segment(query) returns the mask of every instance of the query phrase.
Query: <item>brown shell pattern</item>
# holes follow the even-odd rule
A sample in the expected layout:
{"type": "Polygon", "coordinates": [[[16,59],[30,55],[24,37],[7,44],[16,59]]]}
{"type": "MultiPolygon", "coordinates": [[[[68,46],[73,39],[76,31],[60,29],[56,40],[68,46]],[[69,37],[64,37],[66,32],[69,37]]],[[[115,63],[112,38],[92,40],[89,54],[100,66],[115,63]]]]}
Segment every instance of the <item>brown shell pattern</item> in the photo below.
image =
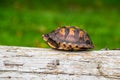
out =
{"type": "Polygon", "coordinates": [[[43,38],[51,48],[62,50],[86,50],[94,48],[93,44],[88,34],[84,30],[77,28],[79,27],[69,26],[64,26],[62,27],[61,27],[55,30],[48,34],[43,34],[42,36],[43,38]]]}

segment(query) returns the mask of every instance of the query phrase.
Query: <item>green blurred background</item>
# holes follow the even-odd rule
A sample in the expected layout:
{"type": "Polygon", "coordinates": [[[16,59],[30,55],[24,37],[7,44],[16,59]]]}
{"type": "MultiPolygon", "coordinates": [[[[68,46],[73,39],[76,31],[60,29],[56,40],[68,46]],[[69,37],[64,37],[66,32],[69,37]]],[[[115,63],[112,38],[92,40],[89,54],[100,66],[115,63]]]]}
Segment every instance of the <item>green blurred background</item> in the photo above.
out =
{"type": "Polygon", "coordinates": [[[119,48],[120,44],[120,0],[0,0],[0,45],[20,46],[35,47],[41,47],[43,48],[48,47],[41,37],[42,34],[47,33],[55,29],[59,26],[69,25],[74,26],[78,26],[88,32],[95,46],[95,49],[99,49],[104,48],[106,47],[111,49],[114,48],[119,48]]]}

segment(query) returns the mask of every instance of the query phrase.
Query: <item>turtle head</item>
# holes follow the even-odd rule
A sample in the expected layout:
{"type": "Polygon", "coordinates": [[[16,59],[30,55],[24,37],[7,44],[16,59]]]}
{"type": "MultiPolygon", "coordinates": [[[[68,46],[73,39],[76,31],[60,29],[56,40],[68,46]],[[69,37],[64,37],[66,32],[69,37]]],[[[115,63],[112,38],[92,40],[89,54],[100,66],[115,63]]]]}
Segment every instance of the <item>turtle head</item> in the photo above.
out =
{"type": "Polygon", "coordinates": [[[45,41],[48,41],[49,37],[49,35],[47,34],[43,34],[42,37],[45,41]]]}
{"type": "Polygon", "coordinates": [[[49,34],[43,34],[42,36],[43,38],[47,43],[50,47],[54,48],[58,48],[58,44],[55,42],[57,41],[55,41],[49,37],[49,34]]]}

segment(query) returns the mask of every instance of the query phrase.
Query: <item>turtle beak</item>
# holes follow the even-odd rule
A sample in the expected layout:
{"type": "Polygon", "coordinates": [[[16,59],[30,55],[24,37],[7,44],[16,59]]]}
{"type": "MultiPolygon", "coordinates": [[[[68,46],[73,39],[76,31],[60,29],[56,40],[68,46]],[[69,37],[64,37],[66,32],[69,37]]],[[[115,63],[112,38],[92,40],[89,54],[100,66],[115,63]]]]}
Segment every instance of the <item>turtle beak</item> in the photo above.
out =
{"type": "Polygon", "coordinates": [[[43,34],[42,37],[46,42],[49,38],[49,35],[47,34],[43,34]]]}

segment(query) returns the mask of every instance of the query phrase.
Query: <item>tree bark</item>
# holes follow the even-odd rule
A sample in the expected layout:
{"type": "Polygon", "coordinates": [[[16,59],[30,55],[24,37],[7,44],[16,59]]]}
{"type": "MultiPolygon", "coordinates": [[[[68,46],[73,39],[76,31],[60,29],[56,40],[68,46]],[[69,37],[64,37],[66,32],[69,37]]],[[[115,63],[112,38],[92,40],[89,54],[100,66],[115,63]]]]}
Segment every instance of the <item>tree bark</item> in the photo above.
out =
{"type": "Polygon", "coordinates": [[[39,48],[22,47],[4,46],[0,46],[0,80],[120,80],[120,51],[118,50],[113,50],[95,51],[75,51],[77,52],[71,51],[60,51],[51,49],[39,48]]]}

